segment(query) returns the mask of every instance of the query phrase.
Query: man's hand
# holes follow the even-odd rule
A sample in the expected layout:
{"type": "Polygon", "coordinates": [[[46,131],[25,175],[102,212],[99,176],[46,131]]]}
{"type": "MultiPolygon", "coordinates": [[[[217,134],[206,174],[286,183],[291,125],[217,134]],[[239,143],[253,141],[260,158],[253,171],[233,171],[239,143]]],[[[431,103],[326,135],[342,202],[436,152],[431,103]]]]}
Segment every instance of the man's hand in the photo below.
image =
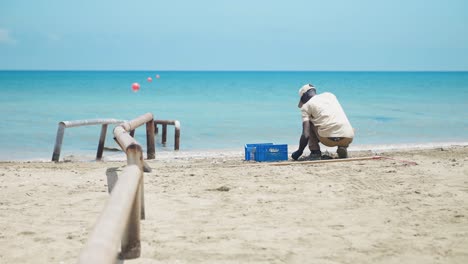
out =
{"type": "Polygon", "coordinates": [[[291,156],[293,158],[291,159],[297,160],[303,153],[302,151],[298,150],[294,152],[293,152],[291,156]]]}

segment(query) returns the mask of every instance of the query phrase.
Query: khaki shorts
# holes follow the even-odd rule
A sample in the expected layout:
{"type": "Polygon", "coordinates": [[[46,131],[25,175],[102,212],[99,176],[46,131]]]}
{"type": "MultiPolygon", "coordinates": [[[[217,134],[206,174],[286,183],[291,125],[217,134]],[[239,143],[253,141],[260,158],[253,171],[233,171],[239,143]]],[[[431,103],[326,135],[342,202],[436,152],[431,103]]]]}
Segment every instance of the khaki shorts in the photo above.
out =
{"type": "Polygon", "coordinates": [[[342,147],[348,147],[353,140],[353,138],[346,138],[344,137],[336,141],[329,138],[318,136],[320,142],[324,145],[329,147],[333,147],[337,146],[342,147]]]}

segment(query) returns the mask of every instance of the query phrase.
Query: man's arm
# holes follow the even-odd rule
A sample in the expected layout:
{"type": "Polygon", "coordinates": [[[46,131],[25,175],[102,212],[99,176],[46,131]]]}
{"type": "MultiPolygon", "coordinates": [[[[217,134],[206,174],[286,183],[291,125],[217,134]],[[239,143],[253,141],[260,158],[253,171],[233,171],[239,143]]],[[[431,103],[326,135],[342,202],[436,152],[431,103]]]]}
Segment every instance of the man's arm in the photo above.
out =
{"type": "Polygon", "coordinates": [[[295,160],[297,160],[302,154],[304,150],[308,143],[310,135],[310,122],[307,120],[302,123],[303,128],[299,143],[299,149],[292,154],[292,158],[295,160]]]}

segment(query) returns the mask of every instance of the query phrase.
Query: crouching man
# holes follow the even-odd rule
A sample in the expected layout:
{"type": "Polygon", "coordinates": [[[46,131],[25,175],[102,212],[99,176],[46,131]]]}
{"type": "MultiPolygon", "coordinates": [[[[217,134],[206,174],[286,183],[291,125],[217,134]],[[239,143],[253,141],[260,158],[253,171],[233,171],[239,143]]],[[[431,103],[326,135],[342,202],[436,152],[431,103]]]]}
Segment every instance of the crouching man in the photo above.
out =
{"type": "Polygon", "coordinates": [[[349,121],[340,104],[334,94],[327,92],[317,94],[314,85],[307,84],[299,89],[299,94],[300,100],[298,105],[302,114],[302,133],[299,144],[299,149],[292,154],[292,158],[296,160],[302,155],[306,146],[309,145],[310,152],[309,160],[318,160],[322,158],[319,142],[328,147],[337,147],[337,153],[339,158],[348,158],[347,148],[353,140],[354,136],[354,131],[349,121]]]}

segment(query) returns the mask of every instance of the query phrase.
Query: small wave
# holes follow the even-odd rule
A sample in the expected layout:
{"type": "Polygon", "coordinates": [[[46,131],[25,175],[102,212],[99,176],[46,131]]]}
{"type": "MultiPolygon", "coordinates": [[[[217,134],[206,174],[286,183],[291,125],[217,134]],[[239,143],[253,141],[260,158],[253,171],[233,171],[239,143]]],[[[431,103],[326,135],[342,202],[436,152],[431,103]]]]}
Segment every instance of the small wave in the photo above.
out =
{"type": "Polygon", "coordinates": [[[379,122],[389,122],[395,120],[396,120],[396,118],[390,117],[380,116],[376,116],[378,117],[373,117],[372,119],[379,122]]]}

